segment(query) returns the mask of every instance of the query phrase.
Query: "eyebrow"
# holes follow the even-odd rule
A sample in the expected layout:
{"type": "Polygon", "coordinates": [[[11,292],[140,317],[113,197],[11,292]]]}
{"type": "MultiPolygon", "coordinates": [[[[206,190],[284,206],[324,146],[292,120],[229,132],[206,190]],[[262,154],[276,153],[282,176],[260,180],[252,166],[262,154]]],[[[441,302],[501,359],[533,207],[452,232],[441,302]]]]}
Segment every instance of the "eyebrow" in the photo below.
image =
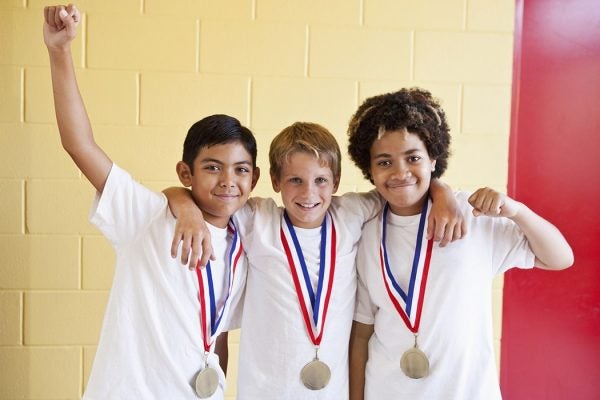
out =
{"type": "MultiPolygon", "coordinates": [[[[373,159],[382,158],[387,158],[392,157],[392,155],[388,153],[379,153],[372,157],[373,159]]],[[[420,149],[415,148],[413,149],[409,149],[403,152],[402,154],[407,155],[423,151],[420,149]]]]}
{"type": "MultiPolygon", "coordinates": [[[[201,163],[216,163],[221,165],[225,164],[220,160],[212,158],[206,158],[201,160],[201,163]]],[[[245,160],[243,161],[239,161],[232,164],[234,165],[250,165],[251,167],[252,163],[250,161],[245,160]]]]}

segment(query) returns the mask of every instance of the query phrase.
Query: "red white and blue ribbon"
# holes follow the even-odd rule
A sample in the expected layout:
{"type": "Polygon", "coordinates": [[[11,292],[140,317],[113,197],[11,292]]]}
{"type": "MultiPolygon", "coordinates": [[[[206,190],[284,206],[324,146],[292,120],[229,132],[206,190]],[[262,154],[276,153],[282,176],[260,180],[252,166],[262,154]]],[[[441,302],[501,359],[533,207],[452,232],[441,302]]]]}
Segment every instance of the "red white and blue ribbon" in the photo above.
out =
{"type": "Polygon", "coordinates": [[[402,289],[394,277],[389,263],[386,240],[387,217],[389,210],[389,204],[386,203],[382,214],[381,231],[380,258],[381,270],[386,290],[391,301],[406,325],[414,334],[418,333],[428,274],[433,242],[433,240],[429,240],[426,246],[423,245],[427,215],[428,201],[426,198],[421,212],[416,242],[409,283],[407,290],[402,289]]]}
{"type": "Polygon", "coordinates": [[[327,213],[321,226],[321,236],[318,280],[316,289],[313,287],[299,241],[292,223],[284,211],[282,219],[280,233],[281,239],[287,258],[306,328],[312,342],[315,346],[319,346],[322,338],[333,284],[336,260],[336,232],[332,217],[327,213]]]}
{"type": "Polygon", "coordinates": [[[230,219],[228,226],[229,233],[232,234],[232,242],[228,256],[228,263],[226,266],[226,296],[220,310],[217,310],[216,299],[210,261],[205,268],[196,268],[196,271],[199,285],[200,319],[201,330],[203,334],[203,343],[205,352],[210,352],[211,347],[216,337],[220,333],[219,329],[223,318],[227,313],[229,309],[234,280],[239,260],[243,252],[243,248],[236,227],[230,219]],[[208,302],[206,301],[208,294],[208,302]]]}

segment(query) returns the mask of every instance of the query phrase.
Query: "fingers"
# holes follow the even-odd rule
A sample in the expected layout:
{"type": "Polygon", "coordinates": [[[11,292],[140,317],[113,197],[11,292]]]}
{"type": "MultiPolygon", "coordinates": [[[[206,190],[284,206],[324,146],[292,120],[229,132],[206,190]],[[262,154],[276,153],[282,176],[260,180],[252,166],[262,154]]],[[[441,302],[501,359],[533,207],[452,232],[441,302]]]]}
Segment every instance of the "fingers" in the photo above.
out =
{"type": "Polygon", "coordinates": [[[177,258],[178,251],[181,251],[181,261],[182,265],[188,264],[188,257],[190,252],[190,248],[192,243],[192,237],[186,234],[177,227],[171,244],[170,254],[172,258],[177,258]]]}
{"type": "Polygon", "coordinates": [[[50,26],[57,29],[55,16],[56,12],[56,6],[49,6],[44,8],[44,14],[45,22],[50,26]]]}
{"type": "Polygon", "coordinates": [[[72,4],[69,4],[66,8],[67,16],[71,18],[75,23],[79,23],[81,18],[80,13],[76,6],[72,4]]]}
{"type": "Polygon", "coordinates": [[[172,258],[176,258],[177,256],[178,251],[179,243],[181,240],[181,235],[176,231],[172,240],[170,253],[172,258]]]}
{"type": "Polygon", "coordinates": [[[182,265],[187,265],[190,270],[197,268],[203,268],[207,265],[209,261],[215,259],[213,252],[210,232],[206,228],[203,230],[191,230],[181,226],[180,225],[181,220],[178,220],[172,242],[170,252],[172,258],[177,258],[178,253],[181,252],[180,259],[182,265]]]}
{"type": "Polygon", "coordinates": [[[64,24],[63,20],[65,20],[68,15],[68,14],[65,10],[64,6],[57,6],[54,15],[55,26],[60,29],[64,26],[64,24]]]}
{"type": "Polygon", "coordinates": [[[213,254],[211,239],[210,235],[206,235],[203,239],[203,240],[201,244],[202,246],[201,257],[198,263],[198,266],[202,268],[206,266],[210,260],[215,260],[215,258],[213,254]]]}
{"type": "Polygon", "coordinates": [[[432,213],[430,213],[428,217],[426,234],[426,238],[427,240],[431,240],[433,237],[434,233],[434,229],[435,221],[432,213]]]}
{"type": "Polygon", "coordinates": [[[48,6],[44,8],[44,20],[49,26],[57,31],[59,31],[65,28],[70,34],[74,34],[76,28],[81,20],[81,16],[79,10],[74,5],[70,4],[67,6],[60,5],[56,6],[48,6]]]}
{"type": "Polygon", "coordinates": [[[69,4],[65,10],[61,10],[60,15],[63,22],[66,26],[68,30],[75,30],[78,25],[80,21],[81,17],[79,10],[73,5],[69,4]]]}
{"type": "Polygon", "coordinates": [[[485,215],[490,216],[497,216],[501,214],[505,196],[502,194],[490,188],[485,187],[477,190],[469,197],[468,201],[474,209],[472,214],[475,216],[485,215]]]}
{"type": "Polygon", "coordinates": [[[467,233],[466,223],[464,218],[457,218],[450,220],[442,220],[442,219],[435,221],[430,217],[427,229],[427,238],[428,240],[432,239],[437,242],[439,242],[439,247],[444,247],[452,242],[462,239],[467,233]]]}

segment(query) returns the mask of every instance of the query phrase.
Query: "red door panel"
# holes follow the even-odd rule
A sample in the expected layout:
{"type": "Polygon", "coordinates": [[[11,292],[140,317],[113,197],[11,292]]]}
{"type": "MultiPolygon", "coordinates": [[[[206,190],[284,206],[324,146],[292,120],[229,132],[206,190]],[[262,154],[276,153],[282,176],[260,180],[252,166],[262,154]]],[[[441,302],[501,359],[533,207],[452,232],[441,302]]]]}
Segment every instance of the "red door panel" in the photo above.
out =
{"type": "Polygon", "coordinates": [[[513,83],[513,104],[509,164],[509,194],[523,202],[558,226],[569,241],[575,252],[575,264],[571,269],[559,272],[511,270],[505,277],[501,358],[501,385],[504,398],[509,400],[532,399],[600,399],[600,3],[596,0],[518,0],[515,30],[515,59],[513,83]]]}

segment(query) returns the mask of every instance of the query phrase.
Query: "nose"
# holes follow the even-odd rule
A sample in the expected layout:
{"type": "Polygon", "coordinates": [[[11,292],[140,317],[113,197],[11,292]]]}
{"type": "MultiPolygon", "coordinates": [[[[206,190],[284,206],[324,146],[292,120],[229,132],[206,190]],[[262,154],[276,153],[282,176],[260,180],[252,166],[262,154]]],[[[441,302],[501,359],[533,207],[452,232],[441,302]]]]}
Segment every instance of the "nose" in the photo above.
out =
{"type": "Polygon", "coordinates": [[[405,179],[408,177],[410,177],[411,173],[410,169],[407,163],[403,162],[397,162],[394,166],[393,171],[393,175],[401,179],[405,179]]]}
{"type": "Polygon", "coordinates": [[[306,196],[311,194],[313,190],[313,186],[314,186],[312,182],[304,182],[300,187],[300,191],[301,195],[306,196]]]}
{"type": "Polygon", "coordinates": [[[223,171],[220,175],[220,186],[223,187],[234,187],[234,178],[235,174],[231,171],[227,170],[223,170],[223,171]]]}

